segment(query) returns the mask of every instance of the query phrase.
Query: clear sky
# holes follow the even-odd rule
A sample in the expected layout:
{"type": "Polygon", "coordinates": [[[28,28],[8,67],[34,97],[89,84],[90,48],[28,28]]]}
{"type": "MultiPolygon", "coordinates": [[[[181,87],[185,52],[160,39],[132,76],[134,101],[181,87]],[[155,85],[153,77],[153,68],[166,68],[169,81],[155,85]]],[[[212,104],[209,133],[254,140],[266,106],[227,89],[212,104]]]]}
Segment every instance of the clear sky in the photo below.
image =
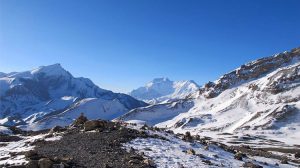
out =
{"type": "Polygon", "coordinates": [[[300,0],[194,0],[95,0],[0,0],[0,71],[5,72],[28,70],[38,66],[59,63],[76,77],[82,76],[90,78],[101,87],[115,91],[125,92],[142,85],[156,77],[168,77],[173,80],[179,80],[192,79],[201,85],[210,80],[215,80],[221,75],[249,61],[300,46],[300,0]]]}

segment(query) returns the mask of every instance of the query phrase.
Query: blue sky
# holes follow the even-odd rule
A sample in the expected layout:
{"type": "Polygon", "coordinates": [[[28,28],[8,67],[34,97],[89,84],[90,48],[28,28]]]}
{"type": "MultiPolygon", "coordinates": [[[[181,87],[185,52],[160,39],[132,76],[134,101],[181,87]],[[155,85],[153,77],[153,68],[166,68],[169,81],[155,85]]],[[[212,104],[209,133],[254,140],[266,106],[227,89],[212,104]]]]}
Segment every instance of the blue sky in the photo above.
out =
{"type": "Polygon", "coordinates": [[[300,46],[300,14],[299,10],[300,0],[209,0],[205,1],[197,0],[126,0],[108,0],[104,1],[98,0],[38,0],[34,1],[28,0],[0,0],[0,71],[5,72],[28,70],[38,66],[59,63],[75,76],[88,77],[101,87],[124,93],[143,84],[156,77],[168,77],[173,80],[193,79],[200,85],[210,80],[215,80],[221,75],[249,61],[300,46]]]}

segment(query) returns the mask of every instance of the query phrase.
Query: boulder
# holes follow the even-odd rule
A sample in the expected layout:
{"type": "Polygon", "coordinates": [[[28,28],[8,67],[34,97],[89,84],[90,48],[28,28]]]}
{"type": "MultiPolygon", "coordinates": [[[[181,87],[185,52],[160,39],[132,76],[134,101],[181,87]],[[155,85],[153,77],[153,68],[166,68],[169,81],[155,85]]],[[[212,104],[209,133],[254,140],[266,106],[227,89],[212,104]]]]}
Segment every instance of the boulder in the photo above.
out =
{"type": "Polygon", "coordinates": [[[98,120],[91,120],[84,123],[84,129],[85,131],[89,131],[94,130],[98,128],[103,128],[105,125],[106,124],[102,121],[98,120]]]}
{"type": "Polygon", "coordinates": [[[32,150],[25,152],[25,157],[32,160],[38,160],[39,158],[37,151],[33,150],[32,150]]]}
{"type": "Polygon", "coordinates": [[[39,168],[52,168],[53,162],[48,158],[43,158],[39,160],[38,163],[39,168]]]}
{"type": "Polygon", "coordinates": [[[193,139],[193,138],[190,133],[190,132],[187,131],[183,137],[183,140],[188,141],[192,141],[193,139]]]}
{"type": "Polygon", "coordinates": [[[242,157],[243,159],[243,154],[239,152],[235,154],[234,157],[235,159],[239,160],[243,160],[242,157]]]}
{"type": "Polygon", "coordinates": [[[60,126],[56,126],[52,128],[49,132],[49,133],[53,133],[60,132],[66,130],[62,127],[60,126]]]}
{"type": "Polygon", "coordinates": [[[38,160],[31,160],[27,163],[26,168],[39,168],[38,165],[38,160]]]}
{"type": "Polygon", "coordinates": [[[155,163],[151,160],[150,159],[146,159],[142,162],[144,163],[148,166],[153,167],[155,167],[155,163]]]}
{"type": "Polygon", "coordinates": [[[283,159],[279,162],[283,164],[288,164],[288,160],[284,158],[285,159],[283,159]]]}
{"type": "Polygon", "coordinates": [[[245,162],[242,166],[248,168],[263,168],[263,166],[257,165],[253,163],[249,162],[245,162]]]}
{"type": "Polygon", "coordinates": [[[194,155],[195,155],[195,151],[192,149],[188,149],[187,152],[187,154],[194,155]]]}

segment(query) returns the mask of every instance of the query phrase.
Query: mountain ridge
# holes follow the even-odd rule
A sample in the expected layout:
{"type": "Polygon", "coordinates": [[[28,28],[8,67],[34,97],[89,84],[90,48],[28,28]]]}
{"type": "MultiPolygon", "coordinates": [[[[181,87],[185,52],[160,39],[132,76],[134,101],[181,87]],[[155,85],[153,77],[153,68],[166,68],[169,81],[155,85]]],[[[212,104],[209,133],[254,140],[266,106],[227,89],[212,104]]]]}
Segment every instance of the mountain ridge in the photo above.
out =
{"type": "Polygon", "coordinates": [[[146,106],[147,104],[141,101],[139,101],[125,94],[117,93],[103,89],[94,84],[90,79],[81,77],[77,78],[73,77],[71,73],[67,71],[59,64],[54,64],[47,66],[41,66],[29,71],[9,73],[2,77],[0,77],[0,105],[1,117],[0,124],[5,125],[5,124],[14,125],[28,125],[50,116],[67,110],[73,106],[76,103],[82,100],[92,100],[88,98],[91,98],[101,99],[99,106],[101,108],[101,102],[118,102],[118,104],[122,104],[122,110],[117,111],[120,113],[124,113],[131,109],[142,106],[146,106]]]}

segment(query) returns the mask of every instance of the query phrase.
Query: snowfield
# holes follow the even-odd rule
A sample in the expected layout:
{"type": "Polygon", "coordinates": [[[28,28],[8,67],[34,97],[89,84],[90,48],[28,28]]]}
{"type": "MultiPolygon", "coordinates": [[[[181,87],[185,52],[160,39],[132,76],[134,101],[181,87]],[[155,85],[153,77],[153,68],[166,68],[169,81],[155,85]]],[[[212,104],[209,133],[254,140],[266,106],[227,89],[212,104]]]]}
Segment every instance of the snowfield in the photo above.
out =
{"type": "MultiPolygon", "coordinates": [[[[289,168],[298,167],[299,165],[294,163],[286,164],[281,164],[280,160],[255,156],[248,156],[241,161],[234,158],[234,154],[228,152],[221,148],[217,146],[212,144],[208,144],[208,148],[204,145],[196,141],[190,142],[185,141],[177,137],[172,134],[155,131],[147,130],[146,132],[151,135],[159,135],[165,139],[157,138],[138,138],[131,141],[123,145],[129,152],[132,148],[143,154],[153,160],[155,164],[158,168],[179,168],[184,167],[188,168],[201,167],[205,168],[212,167],[210,168],[225,167],[243,167],[244,162],[249,162],[268,168],[278,167],[289,168]],[[191,149],[195,150],[195,154],[188,153],[187,151],[191,149]]],[[[132,126],[130,124],[129,128],[140,129],[142,125],[132,126]]]]}

